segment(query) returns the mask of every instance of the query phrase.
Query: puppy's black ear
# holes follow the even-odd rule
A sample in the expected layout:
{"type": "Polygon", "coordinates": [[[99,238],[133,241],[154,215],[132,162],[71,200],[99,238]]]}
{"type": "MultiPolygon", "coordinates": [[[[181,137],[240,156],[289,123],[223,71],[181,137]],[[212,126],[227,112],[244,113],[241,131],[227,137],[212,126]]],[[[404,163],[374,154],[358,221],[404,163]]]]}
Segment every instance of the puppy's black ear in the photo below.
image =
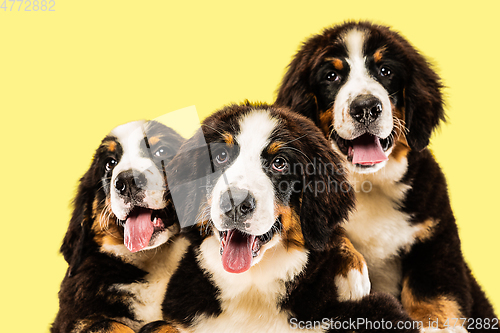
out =
{"type": "Polygon", "coordinates": [[[330,238],[335,227],[347,218],[349,211],[354,207],[354,196],[352,188],[345,178],[341,162],[337,155],[333,152],[320,132],[316,130],[317,134],[308,136],[306,141],[308,145],[310,160],[305,163],[310,163],[309,167],[304,168],[303,181],[302,203],[300,212],[301,226],[305,241],[307,246],[314,250],[323,250],[329,243],[330,238]]]}
{"type": "Polygon", "coordinates": [[[68,276],[73,276],[85,257],[92,248],[93,237],[91,229],[93,223],[92,208],[100,182],[97,175],[97,157],[95,157],[90,168],[80,180],[76,196],[73,203],[74,208],[70,222],[60,250],[69,265],[68,276]]]}
{"type": "Polygon", "coordinates": [[[409,43],[405,50],[410,50],[407,54],[408,67],[411,71],[403,92],[404,96],[405,120],[407,131],[406,139],[412,149],[419,151],[423,149],[429,144],[429,140],[433,131],[438,125],[440,121],[445,121],[444,104],[441,90],[443,86],[438,75],[432,70],[429,64],[409,43]]]}
{"type": "Polygon", "coordinates": [[[311,79],[313,63],[313,52],[308,42],[308,47],[302,48],[295,56],[289,65],[286,73],[282,80],[277,92],[276,106],[286,107],[307,117],[319,125],[317,100],[310,83],[311,79]]]}

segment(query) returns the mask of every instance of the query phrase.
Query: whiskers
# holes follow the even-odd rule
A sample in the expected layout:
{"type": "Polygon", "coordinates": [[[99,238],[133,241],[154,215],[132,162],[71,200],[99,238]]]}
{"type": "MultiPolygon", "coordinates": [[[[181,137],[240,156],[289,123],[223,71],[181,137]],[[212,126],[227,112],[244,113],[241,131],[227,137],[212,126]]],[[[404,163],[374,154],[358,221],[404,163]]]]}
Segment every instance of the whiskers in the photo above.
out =
{"type": "Polygon", "coordinates": [[[114,215],[111,208],[111,203],[108,199],[107,201],[106,199],[104,207],[101,212],[99,216],[99,225],[101,229],[101,230],[106,231],[109,229],[109,224],[110,218],[114,215]]]}
{"type": "Polygon", "coordinates": [[[211,219],[210,208],[211,208],[209,204],[207,203],[206,202],[198,214],[195,220],[195,225],[199,225],[200,227],[200,234],[203,235],[208,235],[212,229],[213,223],[211,219]]]}
{"type": "MultiPolygon", "coordinates": [[[[395,130],[397,137],[394,139],[399,139],[399,138],[401,134],[406,135],[408,132],[408,130],[404,121],[396,116],[393,115],[393,123],[396,130],[396,132],[395,130]]],[[[390,134],[393,135],[394,131],[390,134]]]]}
{"type": "Polygon", "coordinates": [[[122,226],[124,222],[117,219],[112,210],[111,206],[111,202],[105,199],[105,204],[99,215],[98,220],[99,227],[101,232],[107,235],[116,239],[120,238],[116,231],[110,229],[111,223],[116,223],[122,226]]]}

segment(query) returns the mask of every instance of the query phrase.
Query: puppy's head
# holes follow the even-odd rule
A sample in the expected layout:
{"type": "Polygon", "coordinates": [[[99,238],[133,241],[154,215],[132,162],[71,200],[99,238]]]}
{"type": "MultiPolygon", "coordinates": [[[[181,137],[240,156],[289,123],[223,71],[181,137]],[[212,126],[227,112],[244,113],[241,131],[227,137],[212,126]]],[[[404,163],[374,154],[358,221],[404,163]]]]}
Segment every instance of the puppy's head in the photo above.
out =
{"type": "Polygon", "coordinates": [[[164,243],[179,229],[177,220],[170,197],[166,180],[165,166],[173,157],[184,140],[173,129],[154,121],[138,121],[119,126],[103,139],[94,156],[91,166],[81,180],[75,200],[73,215],[61,249],[71,268],[75,268],[87,252],[103,246],[125,246],[132,252],[155,248],[164,243]]]}
{"type": "Polygon", "coordinates": [[[328,138],[332,139],[335,148],[344,155],[357,172],[366,173],[377,171],[385,165],[391,153],[400,154],[410,149],[421,150],[427,146],[432,131],[444,117],[440,80],[422,56],[402,36],[386,27],[375,25],[365,22],[358,23],[350,22],[325,30],[322,34],[314,36],[305,43],[292,61],[278,91],[277,104],[290,107],[314,120],[328,138]]]}
{"type": "Polygon", "coordinates": [[[190,201],[200,198],[196,211],[198,224],[219,240],[222,265],[226,271],[234,273],[244,272],[261,260],[267,250],[282,242],[288,249],[301,248],[320,250],[326,247],[333,228],[344,219],[352,204],[351,190],[338,167],[339,159],[328,146],[327,142],[313,123],[300,115],[266,105],[247,104],[228,106],[205,120],[202,125],[202,131],[186,143],[174,160],[177,170],[192,165],[196,170],[190,172],[192,179],[201,179],[200,183],[193,182],[193,188],[203,190],[188,196],[190,201]],[[192,142],[200,142],[202,136],[206,142],[206,150],[191,150],[192,142]]]}

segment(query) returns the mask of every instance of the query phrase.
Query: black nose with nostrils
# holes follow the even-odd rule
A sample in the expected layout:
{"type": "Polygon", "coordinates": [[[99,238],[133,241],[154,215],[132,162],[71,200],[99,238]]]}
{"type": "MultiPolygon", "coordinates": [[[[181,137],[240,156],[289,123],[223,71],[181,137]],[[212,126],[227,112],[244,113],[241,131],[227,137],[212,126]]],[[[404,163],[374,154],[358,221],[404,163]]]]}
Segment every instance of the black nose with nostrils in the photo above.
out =
{"type": "Polygon", "coordinates": [[[221,195],[220,202],[220,208],[223,214],[224,214],[234,222],[242,222],[248,219],[252,214],[256,206],[256,202],[254,198],[251,193],[247,190],[236,188],[230,188],[225,192],[221,195]]]}
{"type": "Polygon", "coordinates": [[[372,95],[358,95],[352,102],[350,106],[350,115],[357,121],[363,124],[368,125],[376,120],[382,112],[382,105],[379,99],[372,95]]]}
{"type": "Polygon", "coordinates": [[[115,185],[116,190],[120,195],[125,196],[134,197],[147,186],[147,179],[144,173],[136,172],[132,170],[122,171],[116,178],[115,185]]]}

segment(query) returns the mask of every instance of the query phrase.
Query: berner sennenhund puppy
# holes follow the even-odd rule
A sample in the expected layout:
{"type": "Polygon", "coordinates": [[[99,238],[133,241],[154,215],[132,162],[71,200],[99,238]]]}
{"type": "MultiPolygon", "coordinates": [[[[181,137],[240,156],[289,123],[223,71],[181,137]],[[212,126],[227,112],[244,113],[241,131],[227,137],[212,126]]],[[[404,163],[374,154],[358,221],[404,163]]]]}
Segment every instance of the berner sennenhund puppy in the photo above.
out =
{"type": "Polygon", "coordinates": [[[136,332],[145,324],[162,318],[161,305],[167,282],[188,244],[186,240],[181,238],[172,242],[179,230],[179,225],[168,190],[164,168],[180,147],[184,139],[170,128],[156,121],[137,121],[117,127],[103,139],[93,158],[90,168],[81,179],[74,203],[74,211],[60,251],[70,266],[59,291],[60,308],[51,329],[53,333],[102,332],[136,332]]]}
{"type": "Polygon", "coordinates": [[[443,110],[442,83],[423,56],[402,36],[387,27],[364,22],[348,22],[328,29],[307,40],[292,60],[278,90],[276,105],[289,107],[313,120],[331,142],[336,152],[343,156],[350,181],[357,192],[357,207],[351,212],[345,227],[349,238],[367,261],[373,291],[387,292],[398,298],[412,317],[425,323],[438,321],[441,328],[447,325],[462,325],[469,330],[486,329],[498,321],[490,304],[464,260],[454,216],[450,204],[445,177],[427,147],[432,131],[446,118],[443,110]],[[467,318],[458,321],[452,318],[467,318]]]}
{"type": "Polygon", "coordinates": [[[183,145],[169,167],[173,175],[169,183],[180,220],[196,223],[195,230],[203,235],[202,240],[194,241],[169,282],[162,308],[166,321],[150,323],[141,332],[294,332],[303,327],[315,332],[379,331],[356,321],[363,320],[400,326],[399,332],[419,332],[411,327],[410,319],[392,296],[385,294],[369,294],[364,261],[345,236],[341,225],[353,204],[353,194],[339,166],[340,161],[314,123],[298,114],[263,104],[229,105],[203,121],[201,130],[183,145]]]}

